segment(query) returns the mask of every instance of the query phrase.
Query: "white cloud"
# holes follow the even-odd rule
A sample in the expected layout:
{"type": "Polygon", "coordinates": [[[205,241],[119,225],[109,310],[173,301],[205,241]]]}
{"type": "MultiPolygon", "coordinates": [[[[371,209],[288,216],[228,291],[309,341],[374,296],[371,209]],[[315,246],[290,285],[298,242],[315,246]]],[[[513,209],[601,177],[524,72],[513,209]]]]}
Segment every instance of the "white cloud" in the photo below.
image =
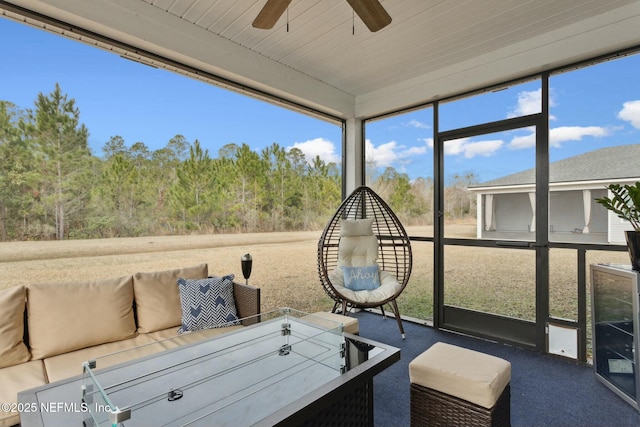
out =
{"type": "Polygon", "coordinates": [[[640,129],[640,100],[635,100],[623,103],[623,108],[618,113],[618,118],[625,121],[629,122],[633,127],[640,129]]]}
{"type": "MultiPolygon", "coordinates": [[[[588,136],[593,137],[602,137],[610,134],[610,129],[596,126],[588,126],[584,127],[578,126],[564,126],[550,129],[549,134],[550,139],[549,144],[552,147],[558,148],[562,146],[563,143],[570,141],[579,141],[588,136]]],[[[535,133],[527,135],[514,137],[509,144],[509,149],[522,149],[535,147],[535,133]]]]}
{"type": "Polygon", "coordinates": [[[396,151],[397,147],[397,143],[394,141],[379,145],[378,147],[373,146],[370,140],[366,140],[366,157],[368,161],[372,162],[379,167],[387,167],[392,165],[398,158],[396,151]]]}
{"type": "Polygon", "coordinates": [[[427,147],[425,146],[414,147],[416,146],[409,148],[402,153],[402,157],[408,157],[410,156],[423,154],[427,152],[427,147]]]}
{"type": "Polygon", "coordinates": [[[408,147],[403,145],[399,145],[396,141],[391,141],[375,147],[368,138],[365,143],[365,148],[367,161],[374,163],[376,167],[383,167],[396,166],[396,164],[408,164],[413,160],[413,156],[420,155],[427,152],[428,139],[421,140],[426,144],[422,146],[414,146],[408,147]]]}
{"type": "MultiPolygon", "coordinates": [[[[542,110],[542,90],[539,89],[534,91],[524,91],[519,93],[516,107],[508,114],[509,118],[540,113],[542,110]]],[[[549,101],[549,106],[552,107],[556,105],[551,95],[549,101]]],[[[550,116],[550,120],[555,120],[555,116],[550,116]]]]}
{"type": "Polygon", "coordinates": [[[511,149],[523,149],[533,147],[535,147],[536,137],[535,133],[531,133],[531,134],[523,136],[517,136],[512,139],[508,146],[511,149]]]}
{"type": "Polygon", "coordinates": [[[549,134],[550,140],[549,142],[550,146],[558,148],[565,142],[570,141],[579,141],[584,137],[588,136],[595,137],[600,137],[609,135],[609,130],[603,127],[593,126],[582,127],[578,126],[564,126],[550,129],[549,134]]]}
{"type": "Polygon", "coordinates": [[[488,140],[486,141],[472,142],[465,145],[464,148],[464,154],[465,158],[472,158],[476,156],[481,156],[488,157],[494,154],[505,143],[501,140],[488,140]]]}
{"type": "Polygon", "coordinates": [[[526,115],[535,114],[541,112],[541,89],[537,89],[539,90],[521,92],[518,94],[518,98],[517,105],[513,111],[509,115],[509,117],[516,117],[526,115]]]}
{"type": "Polygon", "coordinates": [[[470,142],[469,138],[462,138],[460,139],[445,141],[444,146],[444,155],[458,155],[464,152],[464,145],[470,142]]]}
{"type": "Polygon", "coordinates": [[[418,141],[425,143],[426,145],[429,149],[433,149],[434,145],[434,139],[430,137],[428,138],[418,138],[418,141]]]}
{"type": "Polygon", "coordinates": [[[425,123],[422,122],[415,119],[413,119],[403,125],[405,125],[407,127],[412,127],[420,129],[428,129],[431,127],[425,123]]]}
{"type": "Polygon", "coordinates": [[[317,138],[301,142],[297,142],[292,146],[287,148],[287,152],[292,148],[298,148],[305,154],[305,158],[308,163],[311,163],[313,159],[317,156],[326,163],[340,163],[340,158],[336,153],[335,145],[329,140],[322,138],[317,138]]]}
{"type": "Polygon", "coordinates": [[[461,155],[469,159],[478,156],[488,157],[492,155],[502,147],[504,143],[502,140],[490,140],[473,142],[468,138],[463,138],[459,139],[446,141],[444,147],[444,155],[461,155]]]}

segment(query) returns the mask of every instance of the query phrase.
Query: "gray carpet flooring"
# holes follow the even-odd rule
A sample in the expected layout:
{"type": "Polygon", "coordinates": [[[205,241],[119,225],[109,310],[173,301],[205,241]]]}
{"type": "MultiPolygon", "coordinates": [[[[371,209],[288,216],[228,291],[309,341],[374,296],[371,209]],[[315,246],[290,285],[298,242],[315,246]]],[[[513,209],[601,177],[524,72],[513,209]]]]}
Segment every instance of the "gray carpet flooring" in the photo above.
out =
{"type": "Polygon", "coordinates": [[[540,354],[536,352],[442,331],[418,324],[404,321],[406,339],[402,341],[395,319],[389,318],[385,319],[375,313],[359,312],[351,315],[359,319],[361,336],[401,348],[401,360],[374,378],[375,425],[381,427],[396,427],[409,426],[410,414],[408,365],[411,360],[435,343],[440,341],[498,356],[512,362],[511,395],[511,419],[513,427],[528,426],[534,427],[551,426],[567,426],[640,427],[640,413],[616,395],[597,380],[592,367],[579,365],[574,362],[540,354]]]}

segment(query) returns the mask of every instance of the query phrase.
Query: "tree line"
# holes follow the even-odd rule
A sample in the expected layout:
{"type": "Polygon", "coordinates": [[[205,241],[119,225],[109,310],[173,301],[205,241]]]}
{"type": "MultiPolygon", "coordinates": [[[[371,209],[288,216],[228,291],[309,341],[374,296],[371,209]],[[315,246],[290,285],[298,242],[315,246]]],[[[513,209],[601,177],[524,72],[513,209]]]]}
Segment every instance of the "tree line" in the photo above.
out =
{"type": "MultiPolygon", "coordinates": [[[[51,93],[38,95],[33,107],[22,110],[7,101],[0,101],[0,241],[121,237],[197,233],[309,230],[322,228],[341,202],[341,170],[335,163],[326,163],[318,156],[309,160],[299,148],[286,149],[275,142],[259,152],[245,144],[226,144],[213,156],[196,140],[189,142],[181,135],[175,135],[162,149],[150,150],[143,141],[128,146],[121,136],[113,136],[102,146],[102,156],[93,155],[88,144],[89,130],[81,123],[79,107],[56,85],[51,93]]],[[[413,180],[392,168],[388,168],[378,176],[371,177],[372,185],[404,221],[411,223],[430,222],[434,183],[427,179],[413,180]]]]}

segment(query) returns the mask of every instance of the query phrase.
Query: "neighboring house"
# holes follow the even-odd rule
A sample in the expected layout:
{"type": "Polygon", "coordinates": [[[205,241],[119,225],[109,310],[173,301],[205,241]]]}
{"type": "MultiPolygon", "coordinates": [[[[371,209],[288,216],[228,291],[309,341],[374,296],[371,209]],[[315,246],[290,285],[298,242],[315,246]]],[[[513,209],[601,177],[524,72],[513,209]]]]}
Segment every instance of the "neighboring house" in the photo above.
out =
{"type": "MultiPolygon", "coordinates": [[[[640,144],[603,148],[551,163],[549,173],[549,240],[592,243],[625,243],[624,230],[632,229],[630,224],[611,213],[594,201],[607,195],[606,185],[613,183],[625,184],[640,181],[640,144]]],[[[467,189],[477,195],[477,238],[534,240],[535,222],[535,169],[531,169],[472,186],[467,189]]]]}

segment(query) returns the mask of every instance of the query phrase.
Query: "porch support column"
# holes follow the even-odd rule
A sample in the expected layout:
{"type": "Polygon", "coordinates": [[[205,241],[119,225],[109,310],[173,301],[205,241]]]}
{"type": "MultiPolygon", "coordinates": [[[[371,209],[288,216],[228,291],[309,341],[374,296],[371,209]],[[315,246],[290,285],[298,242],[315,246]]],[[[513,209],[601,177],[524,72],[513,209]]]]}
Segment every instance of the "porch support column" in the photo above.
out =
{"type": "Polygon", "coordinates": [[[495,229],[493,220],[494,202],[493,204],[494,194],[485,194],[485,230],[489,231],[495,229]]]}
{"type": "Polygon", "coordinates": [[[583,234],[589,234],[590,231],[589,228],[591,216],[591,190],[583,190],[583,198],[584,220],[585,224],[583,230],[583,234]]]}
{"type": "Polygon", "coordinates": [[[363,120],[355,118],[350,118],[345,121],[345,141],[343,161],[343,178],[345,197],[352,193],[358,187],[364,184],[364,139],[363,120]]]}
{"type": "Polygon", "coordinates": [[[534,192],[530,192],[529,194],[529,198],[533,214],[532,217],[530,228],[529,232],[535,232],[536,230],[536,193],[534,192]]]}

